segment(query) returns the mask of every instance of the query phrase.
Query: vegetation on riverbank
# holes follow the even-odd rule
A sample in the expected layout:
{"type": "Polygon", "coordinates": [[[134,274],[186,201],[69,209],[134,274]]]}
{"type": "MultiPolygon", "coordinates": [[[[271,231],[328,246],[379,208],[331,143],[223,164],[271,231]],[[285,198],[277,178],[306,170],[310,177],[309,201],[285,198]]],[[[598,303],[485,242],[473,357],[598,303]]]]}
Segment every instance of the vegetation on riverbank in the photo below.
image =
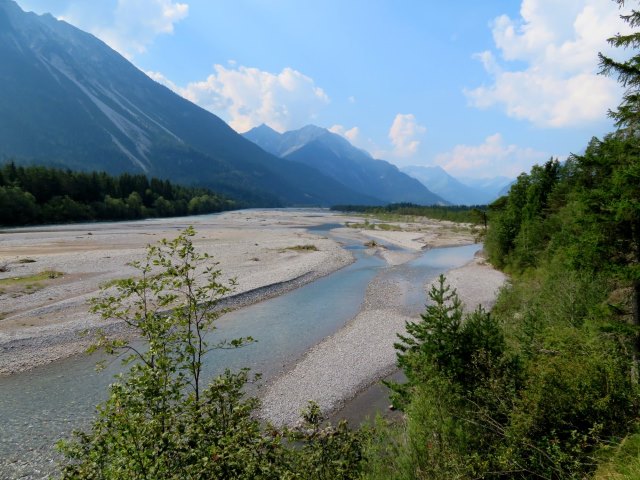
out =
{"type": "MultiPolygon", "coordinates": [[[[397,345],[399,362],[409,381],[404,385],[393,385],[396,405],[405,412],[405,420],[399,425],[381,427],[368,448],[367,479],[449,479],[454,478],[633,479],[640,470],[639,428],[640,288],[640,144],[638,137],[640,90],[639,54],[628,61],[620,63],[601,56],[604,73],[615,73],[629,90],[618,110],[612,113],[619,129],[602,139],[592,139],[583,155],[573,155],[563,164],[553,159],[520,176],[507,195],[488,206],[489,227],[484,246],[492,263],[512,274],[510,285],[504,289],[490,315],[480,310],[463,317],[455,294],[448,290],[443,280],[431,290],[431,302],[420,322],[410,323],[397,345]]],[[[636,47],[639,34],[612,38],[613,45],[636,47]]],[[[640,25],[640,12],[634,12],[626,19],[633,27],[640,25]]]]}
{"type": "Polygon", "coordinates": [[[150,179],[143,175],[123,174],[119,176],[112,176],[102,172],[75,172],[40,166],[19,166],[9,162],[0,168],[0,225],[13,226],[53,223],[65,223],[100,220],[122,220],[210,213],[241,207],[234,201],[204,188],[185,187],[155,178],[150,179]]]}
{"type": "Polygon", "coordinates": [[[640,465],[638,413],[640,394],[638,386],[639,331],[636,287],[639,277],[640,223],[637,140],[623,131],[592,142],[584,155],[572,157],[563,165],[553,160],[520,176],[508,195],[490,206],[490,224],[485,244],[490,260],[511,273],[511,284],[503,290],[491,314],[479,310],[464,317],[455,293],[448,290],[443,279],[430,291],[431,302],[420,322],[409,323],[397,346],[399,363],[409,382],[392,386],[395,392],[394,404],[406,414],[402,424],[379,427],[367,450],[367,479],[526,478],[636,478],[640,465]]]}
{"type": "Polygon", "coordinates": [[[148,246],[146,260],[132,264],[140,273],[137,279],[115,280],[115,291],[103,289],[103,295],[93,300],[93,311],[106,319],[119,319],[133,329],[150,345],[146,351],[138,350],[126,341],[101,338],[95,347],[113,354],[123,354],[130,370],[119,376],[110,387],[108,400],[99,406],[96,418],[88,430],[76,433],[73,439],[61,442],[59,447],[65,456],[61,474],[63,479],[247,479],[328,479],[347,480],[359,478],[362,467],[362,433],[350,431],[344,422],[335,426],[325,426],[317,406],[311,404],[303,414],[301,427],[291,429],[262,425],[253,415],[258,403],[257,399],[245,397],[244,387],[250,380],[248,371],[226,372],[208,383],[203,378],[203,360],[208,351],[218,348],[238,348],[253,342],[251,337],[231,339],[210,339],[220,313],[218,300],[233,288],[233,282],[226,284],[220,281],[221,273],[206,254],[197,253],[192,242],[195,232],[189,227],[174,240],[148,246]]]}
{"type": "Polygon", "coordinates": [[[485,224],[486,218],[485,212],[487,206],[443,206],[437,205],[427,206],[423,206],[410,203],[397,203],[384,206],[340,205],[333,206],[330,210],[337,211],[355,213],[374,216],[384,221],[393,221],[397,222],[408,221],[413,221],[415,217],[422,217],[437,220],[444,220],[461,223],[485,224]]]}
{"type": "Polygon", "coordinates": [[[29,294],[43,288],[43,284],[50,283],[51,281],[64,276],[64,273],[56,270],[45,270],[35,274],[4,278],[0,279],[0,296],[7,294],[14,296],[20,296],[24,294],[29,294]]]}

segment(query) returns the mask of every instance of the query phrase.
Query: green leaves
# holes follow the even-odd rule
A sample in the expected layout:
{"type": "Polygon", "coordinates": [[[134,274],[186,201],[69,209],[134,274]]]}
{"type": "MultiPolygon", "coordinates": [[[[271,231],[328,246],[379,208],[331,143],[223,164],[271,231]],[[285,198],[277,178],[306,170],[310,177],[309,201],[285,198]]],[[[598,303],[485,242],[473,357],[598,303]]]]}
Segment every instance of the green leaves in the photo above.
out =
{"type": "Polygon", "coordinates": [[[362,447],[361,434],[351,432],[344,423],[334,427],[321,425],[323,420],[317,407],[312,407],[305,416],[305,426],[299,429],[277,429],[269,425],[264,426],[253,416],[259,401],[245,396],[244,388],[249,379],[248,369],[235,373],[228,371],[207,383],[202,377],[203,358],[209,350],[216,348],[238,348],[254,341],[251,336],[207,342],[205,334],[215,328],[214,323],[223,312],[218,305],[220,298],[231,291],[235,282],[220,283],[221,273],[208,255],[197,250],[192,241],[195,231],[189,226],[174,240],[164,240],[148,247],[146,260],[131,263],[140,272],[137,278],[120,280],[106,287],[100,296],[92,300],[92,311],[109,320],[121,320],[134,329],[146,341],[146,348],[136,348],[124,340],[100,336],[93,349],[101,348],[111,354],[128,353],[125,359],[130,366],[129,371],[119,376],[110,388],[109,399],[98,407],[97,415],[88,432],[76,432],[73,439],[58,444],[66,460],[61,466],[62,478],[111,480],[128,479],[246,479],[354,479],[359,477],[362,447]]]}

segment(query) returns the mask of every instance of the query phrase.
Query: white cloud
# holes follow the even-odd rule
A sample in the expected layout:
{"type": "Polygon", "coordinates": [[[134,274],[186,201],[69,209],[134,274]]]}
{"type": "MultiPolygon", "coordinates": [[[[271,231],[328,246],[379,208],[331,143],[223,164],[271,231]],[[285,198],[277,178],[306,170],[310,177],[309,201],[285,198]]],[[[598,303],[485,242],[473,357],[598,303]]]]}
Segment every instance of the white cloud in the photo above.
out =
{"type": "Polygon", "coordinates": [[[360,132],[359,127],[355,126],[349,129],[341,125],[337,124],[329,128],[329,131],[340,135],[344,137],[348,140],[355,145],[360,139],[360,132]]]}
{"type": "Polygon", "coordinates": [[[179,94],[181,94],[180,89],[174,82],[169,79],[159,72],[149,71],[144,72],[152,79],[179,94]]]}
{"type": "Polygon", "coordinates": [[[578,125],[604,118],[607,109],[615,107],[620,97],[620,89],[615,80],[598,75],[598,52],[611,52],[611,48],[605,40],[618,32],[627,31],[628,26],[619,18],[620,12],[614,2],[601,0],[522,0],[519,20],[514,20],[505,15],[494,20],[492,27],[494,42],[500,52],[502,63],[497,59],[494,53],[486,51],[476,55],[493,79],[492,85],[464,91],[472,105],[481,108],[501,105],[510,117],[526,120],[543,127],[562,127],[578,125]],[[526,66],[509,70],[510,62],[524,62],[526,66]]]}
{"type": "MultiPolygon", "coordinates": [[[[285,68],[278,74],[243,66],[227,68],[221,65],[214,65],[215,73],[208,76],[205,80],[192,82],[181,88],[158,72],[146,72],[150,77],[191,101],[219,116],[238,132],[243,132],[264,123],[281,132],[295,128],[314,121],[318,113],[329,101],[329,97],[311,78],[292,68],[285,68]]],[[[349,130],[349,135],[356,137],[358,128],[349,130]]]]}
{"type": "Polygon", "coordinates": [[[48,4],[43,0],[20,0],[20,4],[25,8],[41,13],[49,10],[60,19],[64,20],[95,35],[117,51],[129,58],[146,51],[147,47],[152,44],[157,36],[173,33],[175,24],[188,16],[189,10],[189,4],[171,0],[110,0],[74,2],[56,6],[48,4]]]}
{"type": "Polygon", "coordinates": [[[413,156],[417,153],[420,143],[419,139],[426,131],[425,127],[418,124],[413,114],[402,114],[398,113],[395,118],[390,129],[388,136],[394,148],[391,153],[394,157],[405,158],[413,156]]]}
{"type": "Polygon", "coordinates": [[[185,18],[188,14],[189,5],[185,3],[174,2],[170,0],[119,0],[114,14],[114,23],[110,25],[94,27],[93,32],[113,48],[128,56],[143,53],[158,35],[174,33],[174,24],[185,18]]]}
{"type": "Polygon", "coordinates": [[[506,145],[501,134],[497,133],[486,138],[481,145],[457,145],[449,152],[436,155],[435,163],[441,166],[450,173],[455,176],[478,177],[476,178],[499,176],[515,177],[524,171],[529,171],[532,165],[543,163],[549,158],[548,154],[529,148],[524,148],[514,145],[506,145]]]}

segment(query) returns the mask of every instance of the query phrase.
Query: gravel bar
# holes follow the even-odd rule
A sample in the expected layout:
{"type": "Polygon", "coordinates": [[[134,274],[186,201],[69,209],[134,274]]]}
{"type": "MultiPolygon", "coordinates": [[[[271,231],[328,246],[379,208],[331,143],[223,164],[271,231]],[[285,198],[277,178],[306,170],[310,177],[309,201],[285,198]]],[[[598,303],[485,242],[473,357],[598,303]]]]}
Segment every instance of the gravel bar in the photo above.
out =
{"type": "MultiPolygon", "coordinates": [[[[404,331],[405,321],[416,320],[403,314],[399,300],[403,293],[401,284],[378,277],[370,283],[360,313],[342,329],[313,347],[294,367],[267,385],[262,396],[261,417],[277,425],[295,425],[299,420],[301,411],[306,407],[309,400],[317,402],[326,415],[337,410],[358,393],[396,370],[396,354],[393,344],[397,339],[397,333],[404,331]]],[[[446,273],[449,283],[456,289],[467,310],[473,310],[479,303],[489,309],[493,304],[498,292],[505,280],[504,274],[493,269],[479,257],[466,265],[446,273]]],[[[429,285],[425,285],[425,295],[429,285]]]]}

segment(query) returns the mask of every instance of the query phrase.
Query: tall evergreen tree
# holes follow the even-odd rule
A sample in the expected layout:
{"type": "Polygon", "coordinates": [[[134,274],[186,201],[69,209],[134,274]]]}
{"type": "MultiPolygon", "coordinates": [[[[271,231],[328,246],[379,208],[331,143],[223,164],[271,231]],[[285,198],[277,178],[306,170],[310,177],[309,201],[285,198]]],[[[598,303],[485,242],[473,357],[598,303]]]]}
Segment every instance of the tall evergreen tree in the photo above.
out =
{"type": "MultiPolygon", "coordinates": [[[[633,314],[634,324],[640,325],[640,160],[637,155],[619,155],[612,159],[612,186],[616,190],[609,208],[616,221],[620,222],[625,235],[622,239],[623,247],[627,248],[627,267],[624,274],[631,280],[633,291],[633,314]]],[[[615,121],[618,129],[614,136],[636,147],[640,141],[640,51],[640,32],[634,31],[628,34],[618,34],[609,39],[609,43],[615,47],[634,50],[630,59],[619,61],[599,53],[601,73],[617,77],[618,82],[627,89],[617,110],[608,112],[615,121]]],[[[640,11],[632,9],[630,13],[620,16],[633,29],[640,27],[640,11]]],[[[615,0],[622,8],[625,4],[625,0],[615,0]]]]}

